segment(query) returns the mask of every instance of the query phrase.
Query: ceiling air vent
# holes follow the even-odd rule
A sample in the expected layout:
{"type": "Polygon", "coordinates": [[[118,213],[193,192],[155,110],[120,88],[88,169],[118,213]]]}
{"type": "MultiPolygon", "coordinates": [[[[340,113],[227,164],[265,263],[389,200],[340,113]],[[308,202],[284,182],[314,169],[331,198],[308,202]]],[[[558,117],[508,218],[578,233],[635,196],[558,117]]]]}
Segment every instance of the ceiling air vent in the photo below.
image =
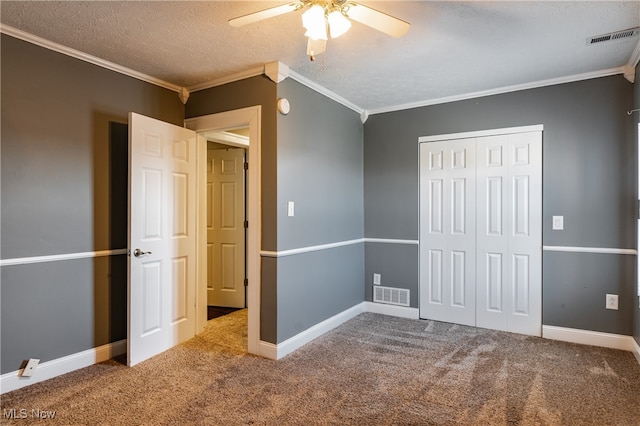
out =
{"type": "Polygon", "coordinates": [[[637,28],[633,28],[612,33],[587,38],[586,43],[587,45],[591,45],[604,42],[611,41],[638,36],[640,33],[640,27],[635,27],[637,28]]]}

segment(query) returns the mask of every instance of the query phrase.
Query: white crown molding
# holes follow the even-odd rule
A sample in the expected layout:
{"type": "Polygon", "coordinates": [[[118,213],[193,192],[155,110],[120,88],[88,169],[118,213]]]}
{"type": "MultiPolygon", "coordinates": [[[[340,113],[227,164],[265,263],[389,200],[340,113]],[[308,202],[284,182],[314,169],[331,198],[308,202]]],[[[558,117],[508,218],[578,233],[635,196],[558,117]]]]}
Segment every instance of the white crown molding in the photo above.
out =
{"type": "Polygon", "coordinates": [[[519,91],[586,80],[620,74],[624,74],[625,70],[623,66],[609,69],[586,73],[539,81],[493,89],[434,99],[375,109],[368,110],[369,115],[398,111],[465,100],[519,91]]]}
{"type": "Polygon", "coordinates": [[[266,75],[274,81],[278,83],[288,77],[335,101],[360,114],[361,122],[365,123],[370,115],[404,110],[477,98],[487,96],[567,83],[613,75],[622,74],[633,83],[635,75],[635,67],[640,61],[640,40],[636,46],[628,62],[625,66],[587,73],[481,91],[458,95],[368,110],[360,107],[332,91],[289,69],[288,65],[278,62],[274,62],[252,68],[224,77],[197,84],[184,88],[180,86],[91,55],[42,38],[4,24],[0,24],[0,32],[19,39],[113,71],[177,92],[184,104],[190,93],[261,75],[266,75]],[[277,72],[273,74],[274,66],[277,72]]]}
{"type": "Polygon", "coordinates": [[[627,64],[629,66],[635,68],[638,64],[640,61],[640,39],[639,39],[633,51],[627,64]]]}
{"type": "Polygon", "coordinates": [[[339,95],[299,74],[292,70],[289,70],[289,77],[301,84],[325,96],[362,115],[365,110],[351,102],[339,95]]]}
{"type": "Polygon", "coordinates": [[[39,46],[107,69],[168,89],[176,92],[181,93],[182,87],[145,74],[125,67],[77,50],[62,45],[0,23],[0,32],[13,37],[39,46]]]}
{"type": "Polygon", "coordinates": [[[627,79],[630,83],[634,83],[635,79],[635,67],[633,67],[629,65],[626,65],[622,68],[624,68],[624,72],[623,74],[626,80],[627,79]]]}
{"type": "Polygon", "coordinates": [[[624,67],[625,70],[624,75],[627,80],[634,84],[635,80],[635,69],[640,61],[640,39],[639,39],[632,53],[628,62],[624,67]]]}
{"type": "Polygon", "coordinates": [[[183,87],[182,87],[180,91],[178,93],[179,98],[182,102],[182,103],[186,105],[187,102],[190,95],[189,90],[183,87]]]}
{"type": "Polygon", "coordinates": [[[278,61],[274,61],[276,62],[271,62],[264,65],[264,74],[271,79],[274,83],[279,83],[289,77],[290,70],[288,66],[278,61]]]}
{"type": "Polygon", "coordinates": [[[255,67],[242,71],[220,78],[208,81],[187,87],[190,92],[194,92],[203,90],[219,86],[230,83],[265,74],[265,65],[261,66],[255,67]]]}

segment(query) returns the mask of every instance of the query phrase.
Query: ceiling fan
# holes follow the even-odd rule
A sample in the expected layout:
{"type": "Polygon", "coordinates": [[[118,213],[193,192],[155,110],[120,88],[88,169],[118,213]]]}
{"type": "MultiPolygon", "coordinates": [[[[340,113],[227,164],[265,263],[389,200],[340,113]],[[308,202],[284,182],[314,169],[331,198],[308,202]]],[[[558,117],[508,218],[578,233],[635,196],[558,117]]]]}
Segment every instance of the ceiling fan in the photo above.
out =
{"type": "Polygon", "coordinates": [[[410,24],[404,21],[351,0],[297,0],[292,2],[228,20],[231,26],[238,27],[242,26],[280,15],[305,9],[302,15],[303,26],[306,30],[305,34],[308,38],[307,54],[313,62],[315,56],[325,51],[329,34],[332,38],[336,38],[345,33],[351,28],[351,19],[394,37],[401,37],[409,30],[410,24]]]}

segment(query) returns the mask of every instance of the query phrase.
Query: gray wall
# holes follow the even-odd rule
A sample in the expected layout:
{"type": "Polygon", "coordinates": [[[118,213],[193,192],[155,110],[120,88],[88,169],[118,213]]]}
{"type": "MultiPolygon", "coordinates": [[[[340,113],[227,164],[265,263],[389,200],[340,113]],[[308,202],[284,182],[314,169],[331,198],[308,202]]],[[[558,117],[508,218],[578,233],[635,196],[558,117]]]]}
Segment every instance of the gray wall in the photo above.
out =
{"type": "MultiPolygon", "coordinates": [[[[184,108],[176,93],[15,39],[3,34],[1,41],[1,129],[1,258],[6,259],[126,248],[127,185],[127,113],[132,111],[177,124],[182,124],[184,108]]],[[[0,292],[1,306],[1,373],[17,370],[24,359],[37,358],[44,362],[126,338],[126,255],[2,267],[0,292]]]]}
{"type": "MultiPolygon", "coordinates": [[[[621,76],[608,77],[408,110],[372,115],[364,125],[364,173],[365,235],[369,238],[418,240],[418,137],[424,136],[518,126],[543,124],[543,245],[630,248],[635,248],[636,171],[637,157],[632,128],[625,112],[632,104],[632,85],[621,76]],[[565,215],[565,231],[551,231],[551,215],[565,215]]],[[[545,252],[543,270],[543,324],[631,335],[633,307],[638,300],[630,295],[636,278],[631,265],[636,257],[627,255],[606,255],[586,256],[582,254],[545,252]],[[605,293],[615,290],[620,296],[620,310],[607,312],[604,307],[605,293]],[[603,271],[620,271],[612,276],[583,280],[584,273],[590,266],[603,271]]],[[[391,244],[367,243],[366,272],[366,298],[371,301],[371,272],[381,272],[383,284],[411,289],[411,306],[418,307],[418,281],[417,274],[418,266],[418,246],[403,250],[391,244]]]]}
{"type": "MultiPolygon", "coordinates": [[[[286,79],[278,85],[278,97],[288,98],[292,108],[288,115],[278,115],[278,251],[363,239],[363,128],[357,113],[290,79],[286,79]],[[287,217],[287,204],[290,200],[295,203],[295,216],[287,217]]],[[[364,259],[364,244],[358,244],[277,258],[278,322],[277,342],[281,342],[332,316],[364,301],[363,277],[364,259]]]]}
{"type": "MultiPolygon", "coordinates": [[[[190,118],[260,104],[262,108],[262,188],[263,218],[262,250],[280,251],[363,238],[363,189],[362,126],[358,114],[288,78],[277,85],[264,75],[193,93],[186,106],[186,117],[190,118]],[[276,111],[277,97],[287,97],[291,104],[291,112],[285,117],[276,111]],[[295,217],[287,217],[287,201],[295,201],[295,217]]],[[[261,326],[261,341],[279,343],[338,313],[363,301],[363,244],[284,257],[262,257],[261,326]]]]}

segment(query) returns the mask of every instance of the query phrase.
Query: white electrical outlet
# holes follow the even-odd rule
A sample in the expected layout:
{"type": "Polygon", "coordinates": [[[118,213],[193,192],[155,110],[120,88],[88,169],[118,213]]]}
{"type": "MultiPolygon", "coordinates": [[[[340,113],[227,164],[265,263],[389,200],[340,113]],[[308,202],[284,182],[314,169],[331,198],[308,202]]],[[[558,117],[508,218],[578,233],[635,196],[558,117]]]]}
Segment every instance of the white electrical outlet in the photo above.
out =
{"type": "Polygon", "coordinates": [[[380,285],[381,283],[381,275],[376,273],[374,273],[373,276],[373,284],[376,285],[380,285]]]}
{"type": "Polygon", "coordinates": [[[29,359],[25,367],[20,375],[22,377],[31,377],[40,360],[38,359],[29,359]]]}
{"type": "Polygon", "coordinates": [[[293,201],[289,201],[287,206],[288,208],[287,212],[289,217],[293,217],[295,213],[295,206],[293,201]]]}
{"type": "Polygon", "coordinates": [[[606,309],[617,310],[618,310],[618,295],[614,294],[606,294],[606,309]]]}

